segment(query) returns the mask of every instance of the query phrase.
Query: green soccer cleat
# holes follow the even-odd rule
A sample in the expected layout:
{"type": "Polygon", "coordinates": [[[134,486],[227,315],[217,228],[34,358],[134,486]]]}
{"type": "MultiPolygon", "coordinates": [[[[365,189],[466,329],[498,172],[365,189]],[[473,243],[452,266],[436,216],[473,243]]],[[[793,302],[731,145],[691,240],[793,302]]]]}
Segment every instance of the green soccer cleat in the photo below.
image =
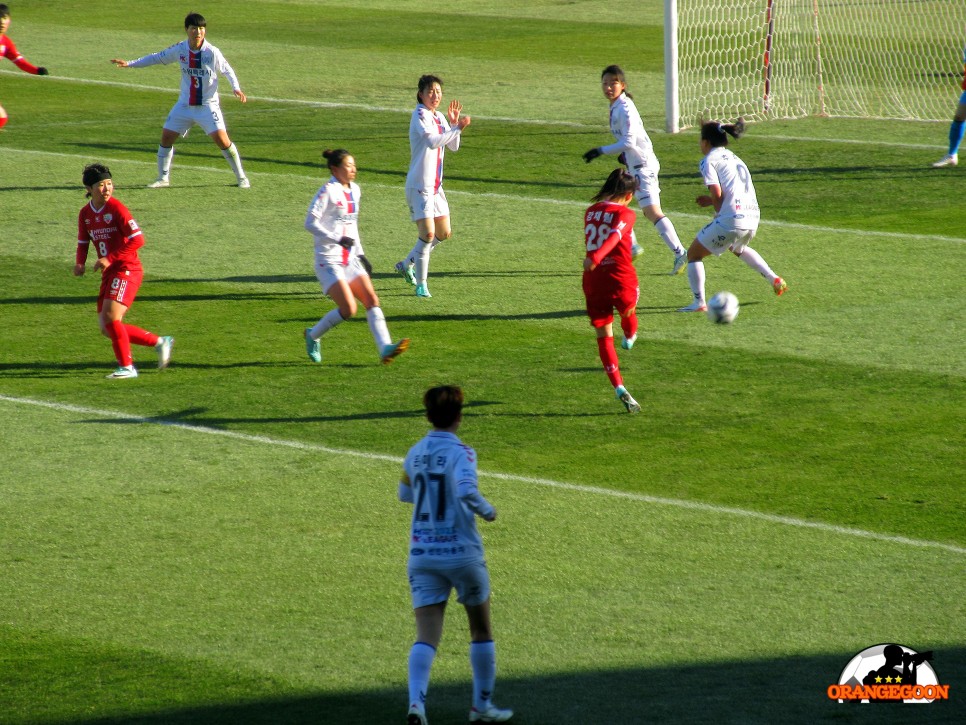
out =
{"type": "Polygon", "coordinates": [[[395,264],[395,269],[406,281],[406,282],[412,286],[416,286],[417,284],[414,271],[414,265],[409,264],[407,261],[403,260],[395,264]]]}
{"type": "Polygon", "coordinates": [[[631,350],[635,343],[637,338],[637,334],[635,334],[629,338],[627,337],[622,338],[621,347],[626,350],[631,350]]]}
{"type": "Polygon", "coordinates": [[[307,354],[310,360],[316,363],[321,363],[322,359],[320,345],[320,341],[312,338],[310,334],[311,330],[310,328],[306,328],[304,334],[307,354]]]}
{"type": "Polygon", "coordinates": [[[432,296],[430,293],[426,284],[422,282],[422,284],[417,285],[415,292],[416,296],[424,298],[431,298],[432,296]]]}

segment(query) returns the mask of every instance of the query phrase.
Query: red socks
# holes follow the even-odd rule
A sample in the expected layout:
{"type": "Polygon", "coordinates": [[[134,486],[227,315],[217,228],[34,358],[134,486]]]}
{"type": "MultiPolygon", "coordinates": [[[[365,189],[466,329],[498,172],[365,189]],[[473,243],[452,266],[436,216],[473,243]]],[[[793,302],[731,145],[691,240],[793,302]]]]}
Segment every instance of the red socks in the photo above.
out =
{"type": "Polygon", "coordinates": [[[128,325],[120,321],[110,321],[107,329],[118,364],[123,367],[133,365],[133,359],[130,348],[132,343],[143,346],[154,347],[159,339],[157,335],[132,325],[128,325]]]}
{"type": "Polygon", "coordinates": [[[611,335],[606,337],[597,338],[600,358],[606,374],[614,387],[622,385],[622,378],[619,370],[617,354],[614,345],[614,339],[611,335]]]}

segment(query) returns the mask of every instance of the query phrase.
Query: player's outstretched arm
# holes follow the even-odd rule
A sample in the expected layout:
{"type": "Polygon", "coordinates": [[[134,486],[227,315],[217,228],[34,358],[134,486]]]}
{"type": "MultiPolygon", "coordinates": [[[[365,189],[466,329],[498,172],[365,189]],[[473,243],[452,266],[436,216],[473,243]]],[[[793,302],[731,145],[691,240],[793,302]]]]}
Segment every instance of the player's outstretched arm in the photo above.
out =
{"type": "Polygon", "coordinates": [[[127,68],[129,64],[126,60],[114,58],[110,60],[111,63],[120,68],[127,68]]]}

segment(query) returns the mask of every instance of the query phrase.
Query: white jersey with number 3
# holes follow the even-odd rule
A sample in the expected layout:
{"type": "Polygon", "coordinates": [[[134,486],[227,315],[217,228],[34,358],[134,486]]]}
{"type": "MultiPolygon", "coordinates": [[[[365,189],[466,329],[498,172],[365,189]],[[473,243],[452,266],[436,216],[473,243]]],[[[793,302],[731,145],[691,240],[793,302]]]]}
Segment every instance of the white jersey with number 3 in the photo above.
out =
{"type": "Polygon", "coordinates": [[[492,516],[494,509],[479,492],[477,486],[477,459],[473,449],[463,444],[455,434],[437,430],[429,433],[409,450],[404,462],[404,472],[399,488],[399,499],[414,505],[409,544],[409,565],[425,569],[451,569],[484,560],[483,543],[475,523],[475,515],[492,516]]]}
{"type": "Polygon", "coordinates": [[[760,212],[755,190],[750,173],[742,160],[726,147],[714,147],[701,161],[699,167],[704,184],[709,187],[715,184],[721,189],[722,205],[715,218],[726,225],[736,229],[749,230],[757,229],[760,219],[760,212]]]}
{"type": "Polygon", "coordinates": [[[219,49],[204,40],[199,51],[192,51],[186,39],[158,52],[129,62],[128,67],[136,68],[159,64],[179,63],[182,75],[181,88],[179,102],[189,106],[214,105],[219,103],[218,90],[218,73],[226,77],[233,91],[240,91],[240,87],[236,74],[219,49]]]}

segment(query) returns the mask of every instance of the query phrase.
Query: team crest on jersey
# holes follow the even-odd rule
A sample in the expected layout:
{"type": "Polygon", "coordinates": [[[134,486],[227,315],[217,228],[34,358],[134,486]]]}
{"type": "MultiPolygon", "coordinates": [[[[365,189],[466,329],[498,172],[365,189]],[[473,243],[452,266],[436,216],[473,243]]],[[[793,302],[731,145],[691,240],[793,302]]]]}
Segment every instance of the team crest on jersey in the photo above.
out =
{"type": "Polygon", "coordinates": [[[103,215],[103,219],[105,223],[109,223],[113,220],[113,215],[109,213],[103,215]]]}

